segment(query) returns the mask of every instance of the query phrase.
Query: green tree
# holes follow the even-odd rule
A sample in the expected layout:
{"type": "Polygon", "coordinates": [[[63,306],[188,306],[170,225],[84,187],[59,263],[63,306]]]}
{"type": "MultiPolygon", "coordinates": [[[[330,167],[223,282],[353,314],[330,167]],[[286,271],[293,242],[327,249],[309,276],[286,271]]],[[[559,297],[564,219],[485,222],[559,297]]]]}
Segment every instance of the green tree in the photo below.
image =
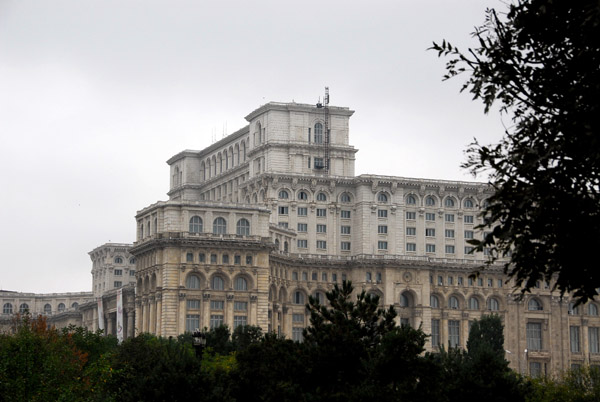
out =
{"type": "Polygon", "coordinates": [[[488,9],[484,24],[474,31],[480,45],[463,53],[446,41],[432,46],[441,55],[449,57],[445,80],[467,72],[468,77],[462,89],[470,92],[474,98],[483,101],[486,114],[494,104],[499,104],[501,112],[512,120],[499,144],[485,146],[475,141],[468,150],[468,159],[464,166],[476,174],[487,172],[495,193],[483,207],[485,221],[479,228],[490,233],[482,241],[473,241],[479,251],[489,247],[493,264],[500,256],[509,258],[504,270],[527,292],[537,281],[555,279],[556,287],[562,292],[573,292],[583,302],[597,294],[596,288],[600,287],[600,271],[594,268],[596,264],[594,253],[588,252],[600,248],[600,96],[600,4],[595,0],[584,0],[577,2],[542,0],[518,0],[509,4],[508,13],[488,9]]]}

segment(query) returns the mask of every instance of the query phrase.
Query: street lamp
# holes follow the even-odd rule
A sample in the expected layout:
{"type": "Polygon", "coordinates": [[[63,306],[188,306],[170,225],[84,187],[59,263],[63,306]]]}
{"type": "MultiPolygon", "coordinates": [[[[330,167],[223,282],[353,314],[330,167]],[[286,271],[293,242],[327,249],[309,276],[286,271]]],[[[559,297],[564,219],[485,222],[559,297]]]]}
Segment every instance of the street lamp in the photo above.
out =
{"type": "Polygon", "coordinates": [[[193,339],[193,345],[196,352],[196,357],[201,357],[203,348],[205,347],[206,343],[206,335],[197,328],[196,328],[192,335],[193,339]]]}

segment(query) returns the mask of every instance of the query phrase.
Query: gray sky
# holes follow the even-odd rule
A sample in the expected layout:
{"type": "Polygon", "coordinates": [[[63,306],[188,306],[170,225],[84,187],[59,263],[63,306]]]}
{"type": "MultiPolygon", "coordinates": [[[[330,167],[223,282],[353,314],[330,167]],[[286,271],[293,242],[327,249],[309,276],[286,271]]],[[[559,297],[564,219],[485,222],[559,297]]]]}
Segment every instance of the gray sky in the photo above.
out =
{"type": "Polygon", "coordinates": [[[483,21],[485,7],[505,8],[499,1],[464,0],[376,1],[219,1],[0,0],[0,185],[1,191],[0,289],[37,292],[91,291],[91,261],[86,253],[106,242],[133,242],[136,211],[168,196],[168,167],[164,161],[182,149],[202,149],[221,137],[226,124],[228,134],[246,125],[244,116],[267,101],[315,103],[329,85],[332,105],[347,106],[356,111],[350,122],[350,141],[357,149],[356,174],[362,173],[472,181],[472,176],[460,169],[466,146],[475,136],[484,142],[498,141],[504,129],[498,113],[483,116],[483,105],[458,92],[463,79],[441,82],[445,64],[434,51],[426,51],[433,40],[447,39],[464,48],[473,42],[469,34],[483,21]]]}

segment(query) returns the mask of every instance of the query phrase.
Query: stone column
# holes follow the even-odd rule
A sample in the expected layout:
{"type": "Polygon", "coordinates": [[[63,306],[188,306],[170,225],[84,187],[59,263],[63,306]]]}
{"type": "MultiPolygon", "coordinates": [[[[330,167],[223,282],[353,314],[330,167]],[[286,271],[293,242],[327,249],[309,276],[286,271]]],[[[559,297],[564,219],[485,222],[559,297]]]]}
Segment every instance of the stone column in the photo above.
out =
{"type": "Polygon", "coordinates": [[[141,301],[138,297],[135,302],[135,322],[134,335],[139,334],[142,330],[143,314],[141,301]]]}
{"type": "Polygon", "coordinates": [[[126,339],[132,338],[134,335],[134,312],[132,309],[128,309],[126,313],[127,315],[127,321],[126,326],[127,324],[126,333],[126,339]]]}
{"type": "Polygon", "coordinates": [[[148,332],[148,316],[149,318],[148,309],[148,301],[147,297],[143,297],[145,298],[142,298],[142,320],[141,331],[144,332],[148,332]]]}
{"type": "Polygon", "coordinates": [[[160,336],[162,328],[161,324],[162,312],[162,294],[157,292],[156,297],[156,307],[155,318],[156,324],[155,333],[160,336]]]}
{"type": "Polygon", "coordinates": [[[109,335],[113,335],[113,321],[110,313],[109,313],[105,315],[106,319],[106,323],[107,325],[106,330],[106,334],[109,335]]]}
{"type": "Polygon", "coordinates": [[[156,334],[156,312],[155,297],[151,295],[148,299],[149,307],[149,325],[148,332],[155,334],[156,334]]]}
{"type": "Polygon", "coordinates": [[[210,328],[210,298],[211,294],[205,293],[203,295],[202,310],[202,314],[200,322],[201,330],[206,327],[206,328],[210,328]]]}

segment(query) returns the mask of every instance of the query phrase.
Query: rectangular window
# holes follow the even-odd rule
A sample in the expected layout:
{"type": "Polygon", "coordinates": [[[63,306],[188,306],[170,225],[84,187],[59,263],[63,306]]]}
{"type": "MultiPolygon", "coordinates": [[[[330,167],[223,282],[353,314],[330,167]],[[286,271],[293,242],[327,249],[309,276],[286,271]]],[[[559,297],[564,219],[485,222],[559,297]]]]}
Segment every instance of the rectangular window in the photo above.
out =
{"type": "Polygon", "coordinates": [[[415,220],[416,218],[416,212],[406,212],[406,219],[409,220],[415,220]]]}
{"type": "Polygon", "coordinates": [[[345,234],[347,235],[351,234],[351,227],[349,226],[341,226],[341,234],[345,234]]]}
{"type": "Polygon", "coordinates": [[[542,350],[542,327],[541,329],[542,324],[538,322],[528,322],[526,328],[527,348],[532,351],[538,351],[542,350]]]}
{"type": "Polygon", "coordinates": [[[129,273],[130,276],[134,277],[135,275],[135,270],[130,270],[129,273]]]}
{"type": "Polygon", "coordinates": [[[426,252],[429,253],[434,253],[435,251],[435,244],[426,244],[426,252]]]}
{"type": "Polygon", "coordinates": [[[234,258],[234,264],[239,265],[241,265],[241,256],[239,255],[235,255],[234,258]]]}
{"type": "Polygon", "coordinates": [[[454,218],[454,214],[445,214],[445,222],[454,222],[455,220],[454,218]]]}
{"type": "Polygon", "coordinates": [[[187,253],[186,256],[186,262],[193,262],[194,260],[193,253],[187,253]]]}
{"type": "Polygon", "coordinates": [[[468,286],[473,286],[474,282],[473,278],[469,277],[468,280],[468,286]]]}
{"type": "Polygon", "coordinates": [[[326,217],[326,209],[322,208],[318,208],[316,211],[317,218],[318,217],[326,217]]]}
{"type": "Polygon", "coordinates": [[[445,253],[448,254],[455,254],[455,246],[453,245],[446,245],[445,248],[445,253]]]}
{"type": "Polygon", "coordinates": [[[211,315],[210,318],[210,328],[213,329],[217,328],[223,325],[224,323],[224,316],[222,315],[211,315]]]}
{"type": "Polygon", "coordinates": [[[337,281],[337,274],[333,273],[332,276],[332,282],[336,283],[337,281]]]}
{"type": "Polygon", "coordinates": [[[388,246],[388,242],[386,241],[378,241],[378,249],[381,250],[387,250],[388,246]]]}
{"type": "Polygon", "coordinates": [[[386,234],[388,233],[388,229],[387,225],[378,225],[378,234],[386,234]]]}
{"type": "Polygon", "coordinates": [[[314,168],[316,169],[320,169],[324,168],[323,159],[324,158],[320,158],[316,157],[314,159],[314,168]]]}
{"type": "Polygon", "coordinates": [[[347,278],[346,274],[342,274],[342,279],[341,277],[342,281],[346,281],[347,279],[347,278]]]}
{"type": "Polygon", "coordinates": [[[304,281],[308,281],[308,277],[307,272],[302,272],[302,280],[304,281]]]}
{"type": "Polygon", "coordinates": [[[211,300],[210,303],[210,308],[213,310],[223,310],[224,308],[224,301],[222,300],[211,300]]]}
{"type": "Polygon", "coordinates": [[[416,252],[416,243],[406,243],[406,251],[409,252],[416,252]]]}
{"type": "Polygon", "coordinates": [[[234,301],[234,310],[237,311],[247,311],[248,309],[248,302],[236,301],[234,301]]]}
{"type": "Polygon", "coordinates": [[[195,330],[200,328],[200,315],[189,314],[187,315],[186,316],[186,332],[194,332],[195,330]]]}
{"type": "Polygon", "coordinates": [[[240,316],[235,315],[234,318],[233,327],[234,329],[240,326],[246,326],[247,324],[247,316],[244,315],[240,316]]]}
{"type": "Polygon", "coordinates": [[[309,226],[305,223],[298,223],[297,228],[298,232],[307,232],[307,226],[309,226]]]}
{"type": "Polygon", "coordinates": [[[371,282],[372,280],[372,276],[371,272],[366,272],[366,282],[371,282]]]}
{"type": "Polygon", "coordinates": [[[378,212],[378,217],[381,218],[385,218],[389,215],[387,213],[388,211],[384,209],[379,209],[378,212]]]}
{"type": "Polygon", "coordinates": [[[246,265],[252,265],[253,263],[253,259],[251,255],[247,255],[246,258],[246,265]]]}
{"type": "Polygon", "coordinates": [[[205,254],[203,253],[199,253],[199,262],[204,263],[205,261],[205,254]]]}
{"type": "Polygon", "coordinates": [[[322,273],[322,279],[320,279],[324,282],[327,282],[327,273],[322,273]]]}
{"type": "Polygon", "coordinates": [[[327,248],[326,243],[326,241],[322,240],[317,240],[316,243],[316,248],[319,249],[325,249],[327,248]]]}
{"type": "Polygon", "coordinates": [[[217,263],[217,255],[215,254],[211,254],[210,258],[210,262],[213,263],[217,263]]]}
{"type": "Polygon", "coordinates": [[[483,278],[479,277],[478,279],[477,277],[477,286],[482,287],[483,285],[483,278]]]}
{"type": "Polygon", "coordinates": [[[278,210],[279,215],[288,215],[289,208],[286,206],[280,206],[279,205],[278,210]]]}
{"type": "Polygon", "coordinates": [[[474,232],[470,230],[465,230],[464,234],[464,238],[467,239],[473,239],[474,237],[474,232]]]}
{"type": "Polygon", "coordinates": [[[114,288],[118,288],[122,286],[122,282],[120,281],[114,281],[114,288]]]}
{"type": "Polygon", "coordinates": [[[317,281],[318,279],[318,274],[316,272],[312,272],[311,276],[311,280],[313,281],[317,281]]]}
{"type": "Polygon", "coordinates": [[[303,328],[301,327],[293,327],[292,332],[292,340],[296,342],[302,342],[303,340],[303,328]]]}
{"type": "Polygon", "coordinates": [[[433,347],[439,347],[440,345],[440,320],[438,319],[432,319],[431,324],[431,342],[433,347]]]}
{"type": "Polygon", "coordinates": [[[298,207],[297,211],[297,215],[300,216],[307,216],[307,211],[309,210],[305,207],[298,207]]]}
{"type": "Polygon", "coordinates": [[[189,309],[200,309],[200,300],[194,299],[188,299],[186,302],[188,310],[189,309]]]}
{"type": "Polygon", "coordinates": [[[460,345],[460,321],[456,320],[449,320],[448,323],[448,329],[449,347],[454,348],[459,347],[460,345]]]}
{"type": "Polygon", "coordinates": [[[278,225],[280,227],[286,229],[288,228],[288,222],[279,222],[278,225]]]}
{"type": "Polygon", "coordinates": [[[381,272],[377,272],[376,275],[376,281],[377,283],[381,283],[382,281],[382,276],[381,272]]]}
{"type": "Polygon", "coordinates": [[[341,242],[341,250],[344,251],[350,251],[351,249],[351,243],[349,242],[341,242]]]}
{"type": "Polygon", "coordinates": [[[426,227],[425,232],[426,237],[434,237],[435,235],[435,229],[433,228],[427,228],[426,227]]]}
{"type": "Polygon", "coordinates": [[[487,286],[489,287],[493,287],[493,279],[489,278],[488,278],[487,282],[487,286]]]}
{"type": "Polygon", "coordinates": [[[600,353],[600,347],[599,328],[597,327],[590,327],[589,326],[588,331],[589,353],[597,354],[600,353]]]}
{"type": "Polygon", "coordinates": [[[541,362],[530,362],[529,365],[529,375],[534,378],[538,378],[541,377],[542,373],[542,367],[541,362]]]}
{"type": "Polygon", "coordinates": [[[502,286],[503,288],[503,281],[502,279],[498,279],[497,282],[497,287],[501,288],[502,286]]]}
{"type": "Polygon", "coordinates": [[[469,246],[465,246],[464,250],[464,254],[467,255],[472,255],[474,248],[475,247],[469,246]]]}
{"type": "MultiPolygon", "coordinates": [[[[308,157],[308,167],[310,170],[311,166],[311,157],[308,157]]],[[[309,133],[309,143],[310,141],[310,131],[309,133]]]]}
{"type": "Polygon", "coordinates": [[[409,236],[415,236],[416,234],[416,228],[414,227],[407,227],[406,230],[406,234],[409,236]]]}
{"type": "Polygon", "coordinates": [[[351,211],[347,210],[342,210],[341,213],[341,218],[344,219],[350,219],[351,215],[351,211]]]}
{"type": "Polygon", "coordinates": [[[452,229],[446,229],[445,232],[445,238],[454,238],[455,236],[455,231],[452,229]]]}
{"type": "Polygon", "coordinates": [[[474,218],[473,215],[465,215],[464,218],[464,222],[468,224],[472,224],[474,222],[474,218]]]}
{"type": "Polygon", "coordinates": [[[297,247],[300,248],[308,248],[308,244],[306,239],[298,239],[297,242],[297,247]]]}
{"type": "Polygon", "coordinates": [[[316,227],[316,232],[319,233],[326,233],[326,225],[324,224],[317,224],[316,227]]]}
{"type": "Polygon", "coordinates": [[[570,329],[570,348],[572,353],[580,353],[580,327],[576,326],[571,326],[570,329]]]}
{"type": "Polygon", "coordinates": [[[426,220],[429,221],[435,221],[435,213],[428,213],[424,214],[426,215],[426,220]]]}
{"type": "Polygon", "coordinates": [[[293,313],[292,318],[293,323],[297,323],[304,324],[305,316],[304,314],[294,314],[293,313]]]}
{"type": "Polygon", "coordinates": [[[443,284],[443,278],[442,276],[438,276],[437,279],[437,284],[440,286],[444,285],[443,284]]]}
{"type": "Polygon", "coordinates": [[[457,279],[457,285],[462,286],[463,284],[463,277],[459,276],[457,279]]]}
{"type": "Polygon", "coordinates": [[[115,269],[114,271],[114,275],[117,276],[121,276],[122,274],[122,270],[120,269],[115,269]]]}
{"type": "Polygon", "coordinates": [[[227,254],[223,254],[222,257],[222,264],[229,264],[229,255],[227,254]]]}
{"type": "Polygon", "coordinates": [[[294,271],[293,273],[292,271],[292,280],[298,280],[298,273],[294,271]]]}
{"type": "Polygon", "coordinates": [[[453,278],[452,276],[448,276],[447,279],[447,284],[449,285],[453,285],[453,278]]]}

